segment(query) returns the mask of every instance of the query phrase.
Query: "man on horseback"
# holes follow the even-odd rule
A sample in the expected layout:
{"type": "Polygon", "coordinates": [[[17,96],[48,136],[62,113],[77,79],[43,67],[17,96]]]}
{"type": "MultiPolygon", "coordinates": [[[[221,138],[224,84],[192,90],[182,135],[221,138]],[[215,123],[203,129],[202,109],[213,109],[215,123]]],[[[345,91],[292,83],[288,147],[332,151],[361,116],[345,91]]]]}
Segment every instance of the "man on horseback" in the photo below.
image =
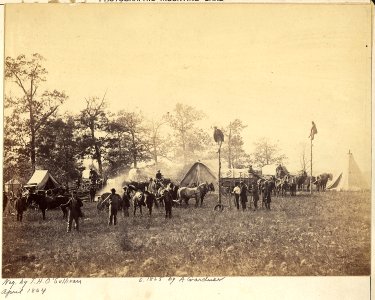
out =
{"type": "Polygon", "coordinates": [[[164,186],[162,182],[164,177],[163,176],[160,170],[158,170],[155,176],[155,181],[156,189],[159,189],[160,187],[164,187],[164,186]]]}

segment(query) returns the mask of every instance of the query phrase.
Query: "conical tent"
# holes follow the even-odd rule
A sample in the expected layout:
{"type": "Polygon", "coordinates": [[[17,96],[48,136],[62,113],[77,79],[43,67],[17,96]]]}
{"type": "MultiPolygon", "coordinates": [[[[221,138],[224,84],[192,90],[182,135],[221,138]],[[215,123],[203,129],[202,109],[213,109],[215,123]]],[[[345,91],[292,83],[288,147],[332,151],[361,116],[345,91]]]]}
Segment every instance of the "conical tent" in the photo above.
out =
{"type": "Polygon", "coordinates": [[[26,186],[33,186],[38,190],[42,190],[53,189],[59,187],[60,187],[60,185],[53,177],[49,172],[48,170],[35,170],[34,174],[32,176],[28,182],[26,186]]]}
{"type": "Polygon", "coordinates": [[[179,186],[196,186],[202,183],[206,182],[211,183],[216,181],[217,179],[215,175],[213,173],[207,166],[200,162],[195,162],[192,166],[181,181],[179,186]]]}
{"type": "Polygon", "coordinates": [[[342,173],[341,173],[333,180],[332,184],[327,187],[328,190],[345,191],[356,191],[365,190],[370,188],[363,175],[357,164],[354,159],[353,155],[349,150],[347,164],[344,169],[342,173]]]}

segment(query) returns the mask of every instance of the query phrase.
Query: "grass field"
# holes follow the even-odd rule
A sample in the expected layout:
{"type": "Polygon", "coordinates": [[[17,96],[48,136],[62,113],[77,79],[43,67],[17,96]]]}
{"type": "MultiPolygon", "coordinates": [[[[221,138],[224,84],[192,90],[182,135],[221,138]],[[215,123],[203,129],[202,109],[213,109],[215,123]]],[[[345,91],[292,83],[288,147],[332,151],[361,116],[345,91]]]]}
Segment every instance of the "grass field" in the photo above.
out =
{"type": "Polygon", "coordinates": [[[157,276],[242,276],[277,275],[370,275],[370,256],[371,198],[369,192],[358,193],[342,192],[327,192],[294,197],[273,198],[271,211],[262,210],[254,211],[248,210],[244,212],[227,208],[221,213],[212,211],[217,201],[217,195],[208,195],[202,208],[194,208],[191,200],[189,208],[173,208],[173,218],[165,220],[163,209],[155,210],[151,218],[146,215],[124,218],[120,211],[118,226],[107,226],[107,213],[97,213],[95,204],[85,202],[83,209],[86,218],[81,225],[81,232],[66,233],[66,224],[59,210],[47,211],[47,220],[43,221],[39,212],[30,209],[25,212],[23,224],[16,222],[15,216],[7,216],[3,218],[3,239],[2,274],[3,278],[16,277],[108,277],[157,276]]]}

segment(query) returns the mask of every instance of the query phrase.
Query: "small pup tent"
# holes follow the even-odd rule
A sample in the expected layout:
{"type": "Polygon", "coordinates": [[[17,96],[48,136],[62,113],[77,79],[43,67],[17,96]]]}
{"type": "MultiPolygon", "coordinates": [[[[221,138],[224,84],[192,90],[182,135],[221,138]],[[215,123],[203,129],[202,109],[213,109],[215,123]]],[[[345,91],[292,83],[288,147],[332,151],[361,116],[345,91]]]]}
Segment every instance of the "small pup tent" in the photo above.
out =
{"type": "Polygon", "coordinates": [[[213,173],[207,166],[200,162],[195,162],[192,166],[182,179],[180,183],[180,186],[186,186],[184,187],[193,186],[197,186],[202,183],[206,182],[211,183],[217,181],[216,177],[213,173]]]}
{"type": "Polygon", "coordinates": [[[370,189],[369,185],[366,181],[354,158],[352,153],[349,150],[348,156],[347,163],[343,170],[333,181],[327,188],[328,190],[345,191],[357,191],[370,189]]]}
{"type": "Polygon", "coordinates": [[[54,177],[50,174],[48,170],[35,170],[34,173],[30,179],[25,186],[26,187],[34,187],[38,190],[45,190],[52,189],[60,187],[60,185],[54,177]]]}

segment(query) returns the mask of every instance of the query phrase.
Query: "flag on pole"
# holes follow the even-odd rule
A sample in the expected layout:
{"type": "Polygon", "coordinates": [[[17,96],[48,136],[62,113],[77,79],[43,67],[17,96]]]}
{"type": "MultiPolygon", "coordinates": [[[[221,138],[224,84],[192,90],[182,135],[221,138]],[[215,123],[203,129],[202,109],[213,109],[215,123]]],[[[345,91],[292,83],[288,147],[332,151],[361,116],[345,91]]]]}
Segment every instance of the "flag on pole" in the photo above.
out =
{"type": "Polygon", "coordinates": [[[311,127],[309,138],[311,138],[312,141],[314,139],[314,135],[318,133],[315,123],[312,121],[312,129],[311,127]]]}

